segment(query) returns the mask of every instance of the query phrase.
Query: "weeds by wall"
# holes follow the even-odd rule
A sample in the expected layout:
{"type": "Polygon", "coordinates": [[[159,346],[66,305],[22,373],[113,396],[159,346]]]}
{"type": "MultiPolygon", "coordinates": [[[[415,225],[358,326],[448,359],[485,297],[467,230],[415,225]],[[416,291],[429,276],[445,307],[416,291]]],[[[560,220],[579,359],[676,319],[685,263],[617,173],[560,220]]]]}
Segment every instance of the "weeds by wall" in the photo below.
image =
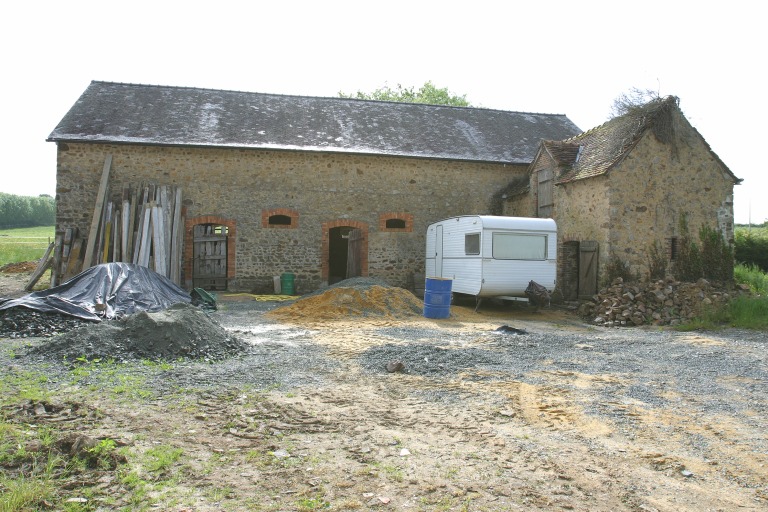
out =
{"type": "Polygon", "coordinates": [[[698,244],[693,238],[690,233],[685,215],[680,217],[680,234],[678,251],[672,266],[672,270],[676,279],[685,282],[694,282],[702,278],[720,281],[732,281],[734,262],[733,250],[730,244],[724,240],[719,232],[708,226],[702,226],[699,231],[698,244]]]}

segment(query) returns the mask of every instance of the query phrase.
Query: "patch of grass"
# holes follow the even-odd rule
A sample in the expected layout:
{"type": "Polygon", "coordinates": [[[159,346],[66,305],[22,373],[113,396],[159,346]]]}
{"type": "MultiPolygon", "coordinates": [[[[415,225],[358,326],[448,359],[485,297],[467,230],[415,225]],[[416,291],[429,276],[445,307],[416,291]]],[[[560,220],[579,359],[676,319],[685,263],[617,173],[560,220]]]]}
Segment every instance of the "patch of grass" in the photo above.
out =
{"type": "Polygon", "coordinates": [[[755,266],[751,265],[737,264],[734,269],[734,277],[736,282],[749,285],[751,290],[755,293],[762,295],[768,295],[768,275],[755,266]]]}
{"type": "Polygon", "coordinates": [[[10,478],[0,473],[0,487],[3,491],[0,495],[0,512],[11,512],[27,510],[38,510],[37,506],[45,502],[50,500],[55,493],[55,488],[54,484],[50,479],[40,478],[27,478],[23,476],[16,478],[10,478]]]}
{"type": "Polygon", "coordinates": [[[205,494],[212,501],[216,503],[220,502],[233,497],[235,493],[232,487],[227,486],[225,487],[213,487],[207,490],[205,494]]]}
{"type": "Polygon", "coordinates": [[[150,508],[160,500],[168,497],[161,496],[161,492],[165,487],[173,491],[173,486],[176,481],[176,476],[170,474],[170,470],[180,459],[183,454],[183,450],[169,445],[158,445],[147,450],[143,453],[136,455],[137,460],[130,468],[126,467],[120,471],[120,482],[130,490],[128,500],[131,510],[145,510],[150,508]]]}
{"type": "Polygon", "coordinates": [[[147,450],[144,455],[146,459],[145,464],[146,469],[151,472],[158,472],[158,473],[166,471],[181,458],[183,451],[181,448],[175,448],[169,445],[158,445],[147,450]]]}
{"type": "Polygon", "coordinates": [[[768,330],[768,275],[754,266],[739,264],[734,267],[734,278],[737,283],[747,284],[756,296],[744,296],[738,297],[721,306],[705,308],[698,317],[675,328],[681,331],[706,330],[714,330],[729,327],[741,328],[755,330],[768,330]]]}
{"type": "Polygon", "coordinates": [[[0,405],[6,405],[10,403],[16,403],[20,400],[33,401],[48,401],[52,393],[42,385],[48,383],[48,377],[44,374],[34,371],[17,371],[6,371],[0,381],[0,405]]]}
{"type": "Polygon", "coordinates": [[[314,498],[306,498],[300,499],[297,503],[297,510],[300,512],[306,512],[318,510],[327,509],[331,506],[328,502],[321,498],[318,497],[314,498]]]}
{"type": "Polygon", "coordinates": [[[382,465],[381,468],[387,477],[391,480],[397,482],[402,482],[404,479],[404,474],[402,468],[397,466],[387,465],[382,465]]]}
{"type": "Polygon", "coordinates": [[[54,238],[55,232],[55,226],[43,226],[43,227],[9,229],[0,230],[0,266],[10,263],[39,260],[43,257],[48,246],[54,238]]]}
{"type": "Polygon", "coordinates": [[[680,331],[709,330],[715,330],[727,327],[732,327],[755,330],[768,330],[768,297],[738,297],[724,306],[705,308],[698,317],[675,328],[680,331]]]}
{"type": "Polygon", "coordinates": [[[745,297],[739,297],[729,303],[728,310],[731,324],[736,327],[757,330],[768,330],[768,297],[751,298],[745,297]]]}

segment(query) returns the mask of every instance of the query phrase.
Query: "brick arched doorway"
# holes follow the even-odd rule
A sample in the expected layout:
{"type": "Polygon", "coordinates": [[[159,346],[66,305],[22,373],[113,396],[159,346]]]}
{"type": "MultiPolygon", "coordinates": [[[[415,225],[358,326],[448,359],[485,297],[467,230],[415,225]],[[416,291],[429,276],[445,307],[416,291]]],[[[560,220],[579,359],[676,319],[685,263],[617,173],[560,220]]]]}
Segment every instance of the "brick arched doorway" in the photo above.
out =
{"type": "Polygon", "coordinates": [[[342,219],[322,223],[322,279],[329,285],[352,276],[368,276],[368,225],[363,222],[342,219]]]}

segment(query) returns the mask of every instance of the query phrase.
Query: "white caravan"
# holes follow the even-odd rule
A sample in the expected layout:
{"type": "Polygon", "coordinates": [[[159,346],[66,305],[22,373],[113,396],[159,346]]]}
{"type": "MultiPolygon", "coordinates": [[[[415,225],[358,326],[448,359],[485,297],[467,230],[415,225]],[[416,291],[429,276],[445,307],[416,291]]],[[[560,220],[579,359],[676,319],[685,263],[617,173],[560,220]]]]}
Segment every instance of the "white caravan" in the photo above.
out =
{"type": "Polygon", "coordinates": [[[432,224],[427,228],[426,245],[426,277],[452,279],[452,292],[472,295],[479,299],[487,297],[514,299],[525,297],[525,291],[532,280],[551,291],[555,289],[557,245],[557,228],[554,219],[474,215],[453,217],[432,224]]]}

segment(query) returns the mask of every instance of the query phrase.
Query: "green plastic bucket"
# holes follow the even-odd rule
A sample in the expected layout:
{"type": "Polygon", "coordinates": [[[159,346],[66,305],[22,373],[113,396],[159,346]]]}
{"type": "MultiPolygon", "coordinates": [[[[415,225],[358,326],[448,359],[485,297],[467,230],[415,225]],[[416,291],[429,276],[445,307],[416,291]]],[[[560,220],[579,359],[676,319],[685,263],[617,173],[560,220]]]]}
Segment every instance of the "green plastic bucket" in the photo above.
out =
{"type": "Polygon", "coordinates": [[[281,293],[285,295],[295,295],[295,289],[294,285],[295,275],[292,273],[283,273],[280,278],[281,288],[281,293]]]}

